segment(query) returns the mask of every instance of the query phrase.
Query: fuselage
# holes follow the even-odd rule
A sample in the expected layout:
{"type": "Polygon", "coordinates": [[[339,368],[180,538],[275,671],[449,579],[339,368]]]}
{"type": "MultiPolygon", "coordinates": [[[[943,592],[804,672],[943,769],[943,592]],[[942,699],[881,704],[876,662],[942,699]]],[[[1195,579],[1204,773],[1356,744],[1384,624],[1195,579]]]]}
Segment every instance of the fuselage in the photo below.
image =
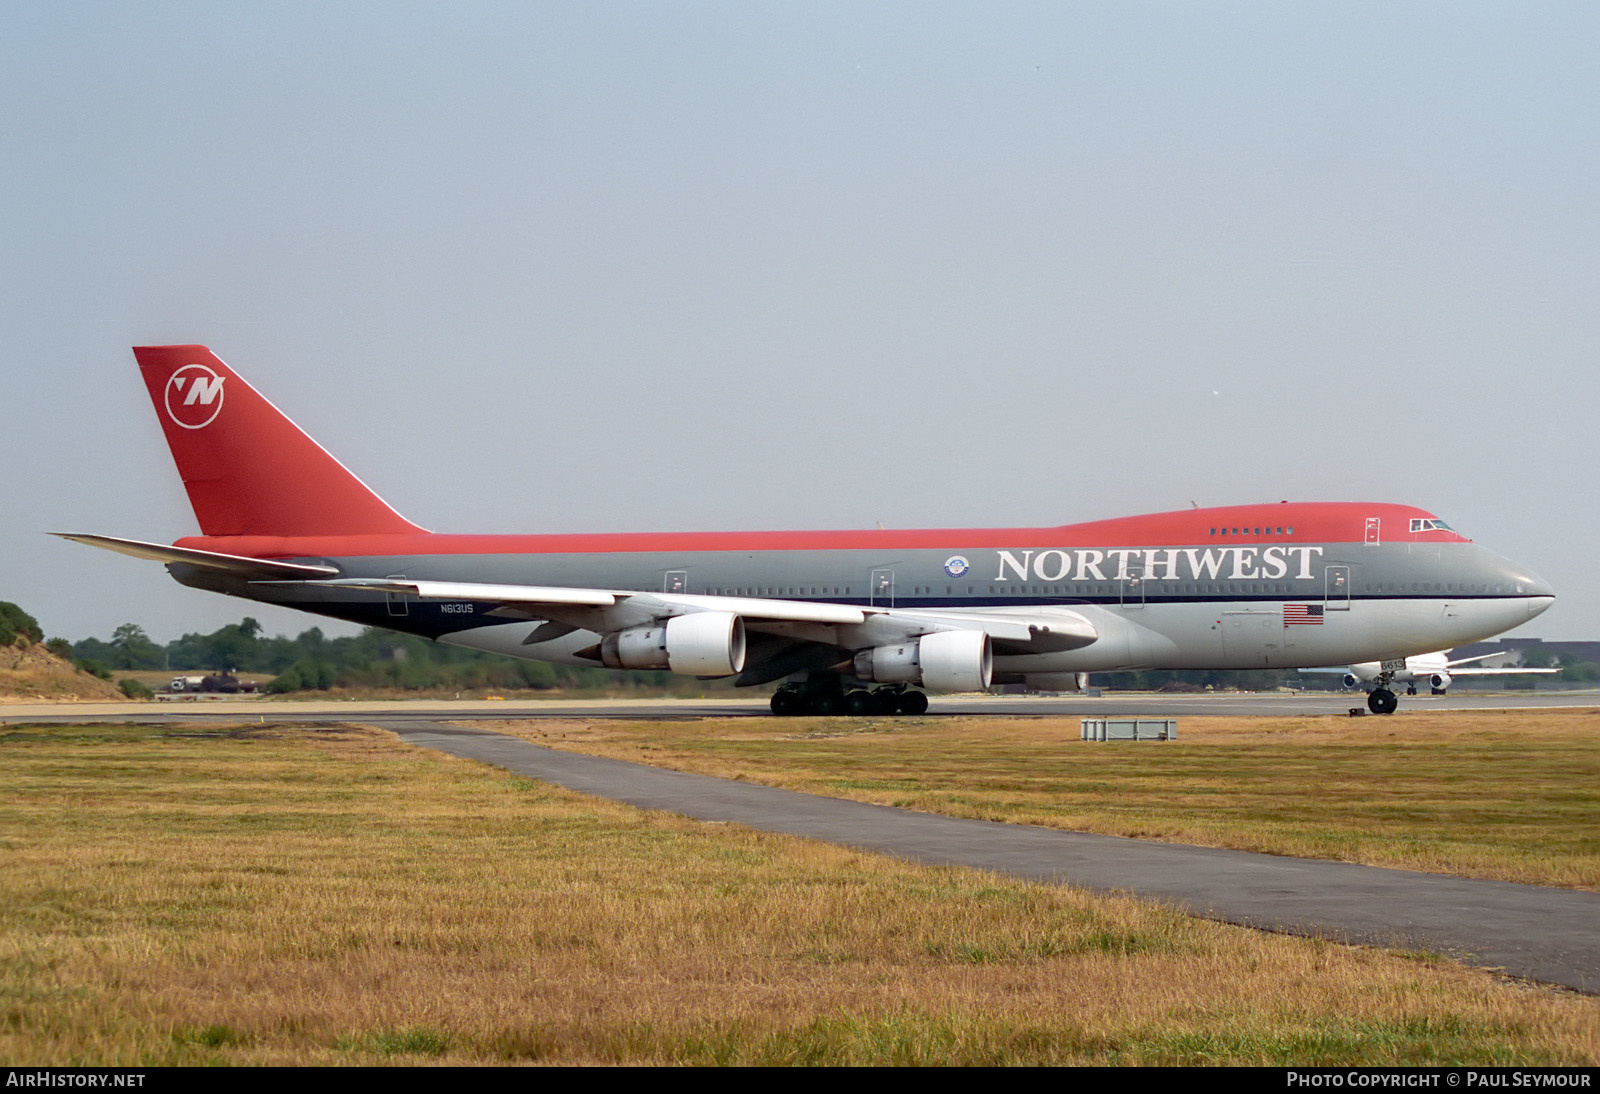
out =
{"type": "MultiPolygon", "coordinates": [[[[1090,621],[1099,637],[1087,646],[1057,650],[995,648],[995,680],[1038,674],[1159,668],[1288,668],[1399,658],[1472,642],[1522,624],[1553,602],[1553,590],[1533,573],[1476,545],[1421,509],[1391,504],[1285,503],[1171,512],[1057,527],[992,530],[852,531],[507,536],[418,533],[321,536],[204,536],[178,540],[178,547],[332,566],[342,577],[605,589],[793,601],[960,614],[995,613],[1023,619],[1066,609],[1090,621]]],[[[172,573],[185,584],[491,651],[584,665],[600,635],[579,629],[541,641],[533,633],[539,624],[478,600],[439,601],[311,585],[277,586],[191,565],[173,564],[172,573]]],[[[794,630],[799,639],[831,640],[814,626],[794,630]]]]}

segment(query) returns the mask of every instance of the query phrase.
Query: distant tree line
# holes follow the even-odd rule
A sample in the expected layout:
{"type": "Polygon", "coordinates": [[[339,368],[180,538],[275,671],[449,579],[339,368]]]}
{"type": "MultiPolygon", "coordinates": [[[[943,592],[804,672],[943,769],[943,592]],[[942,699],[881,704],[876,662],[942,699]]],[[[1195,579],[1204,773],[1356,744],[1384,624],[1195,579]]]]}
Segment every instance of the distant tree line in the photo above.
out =
{"type": "Polygon", "coordinates": [[[249,617],[208,634],[189,633],[164,645],[154,642],[137,623],[118,626],[109,640],[90,638],[70,645],[72,656],[88,669],[237,672],[273,674],[270,691],[378,688],[417,691],[607,688],[654,689],[692,685],[698,691],[707,685],[661,672],[617,672],[601,668],[572,667],[510,658],[437,643],[418,637],[369,627],[353,637],[329,638],[316,626],[293,637],[264,637],[259,621],[249,617]]]}
{"type": "MultiPolygon", "coordinates": [[[[45,642],[47,649],[108,680],[114,671],[232,671],[275,675],[269,691],[290,691],[369,688],[420,691],[607,689],[696,692],[730,685],[657,672],[562,666],[483,653],[371,627],[352,637],[329,638],[315,626],[294,637],[264,637],[258,620],[248,617],[208,634],[190,633],[161,646],[135,623],[118,626],[109,640],[90,638],[74,643],[55,637],[45,642]]],[[[1334,690],[1341,686],[1337,675],[1303,676],[1291,670],[1218,671],[1172,670],[1091,675],[1090,685],[1130,690],[1270,690],[1283,686],[1334,690]]],[[[1573,659],[1569,661],[1536,647],[1523,651],[1526,667],[1560,666],[1559,680],[1578,685],[1600,683],[1600,667],[1573,659]]],[[[36,620],[14,604],[0,600],[0,644],[41,641],[43,633],[36,620]]],[[[1537,677],[1507,676],[1499,687],[1531,687],[1537,677]]]]}
{"type": "Polygon", "coordinates": [[[0,601],[0,645],[12,645],[20,635],[30,643],[36,643],[43,640],[43,632],[36,620],[14,603],[0,601]]]}

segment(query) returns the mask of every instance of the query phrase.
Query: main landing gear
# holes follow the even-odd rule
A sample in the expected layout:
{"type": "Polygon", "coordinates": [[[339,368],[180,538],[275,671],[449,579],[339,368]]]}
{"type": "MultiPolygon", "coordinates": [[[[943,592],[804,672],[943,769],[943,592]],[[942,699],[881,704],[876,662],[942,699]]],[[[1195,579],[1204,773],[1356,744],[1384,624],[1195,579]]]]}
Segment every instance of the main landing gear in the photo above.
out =
{"type": "Polygon", "coordinates": [[[919,715],[928,710],[928,699],[925,693],[900,686],[881,686],[871,690],[864,687],[845,688],[842,679],[833,673],[819,679],[810,679],[803,683],[786,683],[773,694],[770,705],[774,715],[829,715],[846,714],[854,716],[908,714],[919,715]]]}

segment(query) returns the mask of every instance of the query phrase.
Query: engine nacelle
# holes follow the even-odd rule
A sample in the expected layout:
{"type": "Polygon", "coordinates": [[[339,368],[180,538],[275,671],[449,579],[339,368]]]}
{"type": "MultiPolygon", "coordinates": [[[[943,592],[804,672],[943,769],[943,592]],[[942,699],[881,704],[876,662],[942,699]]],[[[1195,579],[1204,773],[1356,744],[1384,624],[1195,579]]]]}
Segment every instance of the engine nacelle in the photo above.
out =
{"type": "Polygon", "coordinates": [[[1088,673],[1056,672],[1058,673],[1032,673],[1024,675],[1023,682],[1026,688],[1033,691],[1078,693],[1084,691],[1088,685],[1088,673]]]}
{"type": "Polygon", "coordinates": [[[742,618],[736,614],[724,612],[702,612],[669,618],[664,622],[607,634],[602,639],[600,650],[602,663],[611,668],[644,669],[666,669],[674,673],[699,676],[728,676],[742,671],[745,661],[746,639],[742,618]]]}
{"type": "Polygon", "coordinates": [[[1448,672],[1439,672],[1430,675],[1430,685],[1433,690],[1438,691],[1442,691],[1448,688],[1452,682],[1452,678],[1448,672]]]}
{"type": "Polygon", "coordinates": [[[1345,688],[1355,688],[1360,682],[1358,677],[1351,673],[1345,673],[1342,678],[1342,683],[1345,688]]]}
{"type": "Polygon", "coordinates": [[[892,683],[914,683],[935,691],[974,691],[986,689],[991,681],[993,658],[988,635],[981,630],[938,631],[904,643],[860,651],[855,655],[853,669],[856,676],[865,681],[892,683]]]}
{"type": "Polygon", "coordinates": [[[853,673],[863,681],[886,683],[921,683],[921,673],[919,653],[920,639],[914,639],[902,644],[863,650],[855,654],[853,662],[853,673]]]}

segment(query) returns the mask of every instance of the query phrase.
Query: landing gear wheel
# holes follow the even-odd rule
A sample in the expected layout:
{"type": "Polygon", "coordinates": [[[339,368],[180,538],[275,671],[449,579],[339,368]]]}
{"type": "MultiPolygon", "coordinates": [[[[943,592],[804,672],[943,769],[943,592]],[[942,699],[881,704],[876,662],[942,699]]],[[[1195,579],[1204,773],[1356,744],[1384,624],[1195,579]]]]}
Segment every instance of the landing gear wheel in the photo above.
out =
{"type": "Polygon", "coordinates": [[[800,695],[792,689],[785,688],[777,691],[771,697],[770,706],[773,714],[779,716],[788,716],[797,714],[801,712],[802,700],[800,695]]]}
{"type": "Polygon", "coordinates": [[[908,715],[920,715],[926,712],[929,704],[926,694],[916,691],[907,691],[900,697],[899,708],[901,713],[908,715]]]}
{"type": "Polygon", "coordinates": [[[1417,688],[1415,684],[1408,685],[1406,694],[1409,696],[1413,696],[1417,694],[1417,688]]]}
{"type": "Polygon", "coordinates": [[[1391,714],[1398,708],[1398,699],[1392,691],[1384,688],[1379,688],[1371,692],[1368,697],[1368,706],[1370,711],[1375,714],[1391,714]]]}
{"type": "Polygon", "coordinates": [[[844,708],[846,713],[852,716],[863,716],[875,713],[876,707],[876,702],[872,694],[864,689],[857,689],[849,692],[844,698],[844,708]]]}
{"type": "Polygon", "coordinates": [[[826,716],[831,716],[841,714],[844,708],[844,697],[836,692],[821,691],[812,694],[808,704],[810,713],[826,716]]]}
{"type": "Polygon", "coordinates": [[[881,715],[894,715],[899,713],[902,694],[902,690],[891,687],[879,687],[872,692],[875,712],[881,715]]]}

